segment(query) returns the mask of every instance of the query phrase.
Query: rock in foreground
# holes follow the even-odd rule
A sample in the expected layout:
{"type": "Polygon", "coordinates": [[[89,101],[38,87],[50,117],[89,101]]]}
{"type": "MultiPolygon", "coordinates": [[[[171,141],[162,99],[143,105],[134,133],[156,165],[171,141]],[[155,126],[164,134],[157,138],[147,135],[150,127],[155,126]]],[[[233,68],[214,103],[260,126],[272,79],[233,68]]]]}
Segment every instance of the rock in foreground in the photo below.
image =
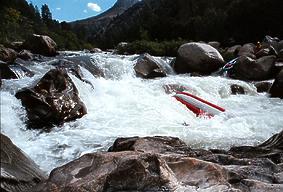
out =
{"type": "Polygon", "coordinates": [[[283,190],[283,180],[281,177],[283,173],[282,165],[283,161],[283,131],[279,134],[275,135],[267,141],[258,146],[252,147],[247,146],[233,148],[229,151],[217,150],[192,149],[179,139],[172,137],[144,137],[118,138],[108,152],[87,154],[78,159],[67,164],[52,171],[47,181],[38,186],[36,191],[40,191],[44,192],[51,191],[63,192],[68,191],[84,191],[93,192],[116,191],[183,191],[186,189],[189,191],[235,191],[239,192],[256,191],[278,192],[283,190]]]}
{"type": "Polygon", "coordinates": [[[29,121],[28,123],[30,128],[36,128],[49,127],[53,125],[60,125],[65,122],[69,121],[74,120],[81,117],[86,114],[86,108],[82,101],[79,98],[77,89],[65,70],[61,69],[55,69],[48,71],[44,76],[34,87],[26,88],[17,92],[16,97],[21,100],[27,111],[29,121]]]}
{"type": "Polygon", "coordinates": [[[9,138],[2,134],[0,134],[1,140],[1,191],[10,192],[15,192],[32,191],[33,187],[42,181],[46,179],[46,177],[43,173],[33,161],[29,158],[17,147],[13,144],[9,138]]]}
{"type": "Polygon", "coordinates": [[[216,49],[209,45],[202,43],[188,43],[183,45],[178,49],[178,51],[176,61],[174,65],[174,68],[177,73],[189,73],[196,72],[202,74],[209,74],[215,71],[224,65],[224,61],[222,57],[218,51],[216,49]]]}

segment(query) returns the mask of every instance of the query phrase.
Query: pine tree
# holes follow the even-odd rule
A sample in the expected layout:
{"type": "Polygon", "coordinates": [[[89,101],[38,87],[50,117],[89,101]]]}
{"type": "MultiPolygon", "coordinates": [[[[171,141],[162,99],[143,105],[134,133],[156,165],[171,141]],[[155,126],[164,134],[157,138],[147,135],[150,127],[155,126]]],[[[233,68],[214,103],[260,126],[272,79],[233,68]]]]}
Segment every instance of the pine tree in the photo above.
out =
{"type": "Polygon", "coordinates": [[[52,15],[47,4],[43,4],[45,5],[42,5],[41,10],[41,16],[44,23],[48,26],[52,23],[52,15]]]}

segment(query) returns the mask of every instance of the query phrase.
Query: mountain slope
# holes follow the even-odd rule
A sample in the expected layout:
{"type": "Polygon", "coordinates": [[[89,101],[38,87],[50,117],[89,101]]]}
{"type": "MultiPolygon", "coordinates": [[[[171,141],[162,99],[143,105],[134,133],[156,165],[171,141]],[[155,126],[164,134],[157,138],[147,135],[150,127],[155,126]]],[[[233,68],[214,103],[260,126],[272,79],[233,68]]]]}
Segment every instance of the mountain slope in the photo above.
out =
{"type": "Polygon", "coordinates": [[[131,7],[135,4],[141,0],[118,0],[111,8],[104,12],[99,15],[85,19],[76,21],[70,23],[72,27],[77,33],[82,35],[80,36],[85,39],[86,39],[94,33],[96,33],[103,28],[109,24],[113,19],[114,18],[120,15],[129,8],[131,7]]]}
{"type": "Polygon", "coordinates": [[[103,29],[92,35],[91,40],[102,47],[112,47],[123,41],[131,41],[141,39],[158,41],[182,38],[196,40],[202,40],[206,41],[213,40],[217,40],[223,42],[233,41],[235,43],[249,42],[256,41],[262,38],[267,34],[280,37],[283,33],[283,18],[281,12],[283,9],[283,0],[260,0],[256,1],[250,0],[239,0],[235,1],[225,0],[169,0],[144,0],[140,3],[136,4],[114,19],[103,29]]]}

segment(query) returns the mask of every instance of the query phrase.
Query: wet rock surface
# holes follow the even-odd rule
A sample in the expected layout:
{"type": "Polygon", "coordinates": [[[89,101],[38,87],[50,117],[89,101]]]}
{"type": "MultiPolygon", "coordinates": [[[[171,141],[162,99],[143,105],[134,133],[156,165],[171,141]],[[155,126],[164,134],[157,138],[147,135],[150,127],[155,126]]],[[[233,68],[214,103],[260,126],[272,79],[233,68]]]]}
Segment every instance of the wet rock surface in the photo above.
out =
{"type": "Polygon", "coordinates": [[[245,94],[245,90],[242,86],[235,84],[234,84],[230,86],[231,90],[231,93],[234,95],[241,94],[245,94]]]}
{"type": "Polygon", "coordinates": [[[209,45],[202,43],[189,43],[182,45],[178,50],[178,55],[174,64],[174,68],[177,73],[189,73],[196,72],[202,74],[209,74],[215,71],[224,65],[224,61],[222,57],[218,51],[216,49],[209,45]]]}
{"type": "Polygon", "coordinates": [[[72,66],[75,64],[76,66],[80,66],[86,69],[95,77],[105,77],[105,75],[103,71],[97,66],[96,65],[95,61],[92,60],[90,56],[76,56],[74,57],[69,57],[64,59],[68,60],[68,61],[73,63],[72,66]]]}
{"type": "Polygon", "coordinates": [[[28,77],[32,77],[34,75],[32,71],[31,71],[25,67],[17,63],[9,64],[4,62],[0,62],[0,69],[1,79],[17,79],[22,78],[27,76],[28,77]]]}
{"type": "Polygon", "coordinates": [[[65,70],[61,69],[54,69],[47,72],[38,83],[34,87],[25,88],[21,90],[16,93],[16,97],[21,100],[27,111],[28,119],[28,123],[29,127],[34,128],[40,128],[45,127],[47,128],[53,125],[59,125],[67,121],[71,121],[81,117],[86,114],[86,108],[82,101],[79,98],[77,89],[65,70]]]}
{"type": "Polygon", "coordinates": [[[150,79],[158,77],[164,77],[166,76],[166,72],[165,71],[159,63],[152,56],[148,54],[144,54],[138,59],[136,65],[135,63],[134,69],[138,77],[141,77],[146,79],[150,79]]]}
{"type": "Polygon", "coordinates": [[[272,83],[270,82],[259,82],[255,84],[256,89],[257,87],[257,92],[261,93],[264,92],[268,92],[272,85],[272,83]]]}
{"type": "Polygon", "coordinates": [[[40,182],[45,180],[46,176],[31,159],[24,154],[17,146],[15,146],[9,138],[1,133],[0,135],[1,139],[1,191],[14,192],[32,191],[33,187],[40,182]]]}
{"type": "Polygon", "coordinates": [[[87,154],[78,159],[67,164],[52,171],[47,181],[38,186],[37,191],[88,191],[92,192],[105,191],[175,191],[183,187],[192,191],[236,191],[240,192],[253,191],[279,191],[283,190],[283,182],[281,177],[283,173],[282,165],[283,161],[283,131],[257,146],[248,146],[234,147],[227,151],[214,149],[209,150],[199,149],[193,149],[188,146],[180,139],[173,137],[144,137],[118,138],[108,152],[87,154]]]}

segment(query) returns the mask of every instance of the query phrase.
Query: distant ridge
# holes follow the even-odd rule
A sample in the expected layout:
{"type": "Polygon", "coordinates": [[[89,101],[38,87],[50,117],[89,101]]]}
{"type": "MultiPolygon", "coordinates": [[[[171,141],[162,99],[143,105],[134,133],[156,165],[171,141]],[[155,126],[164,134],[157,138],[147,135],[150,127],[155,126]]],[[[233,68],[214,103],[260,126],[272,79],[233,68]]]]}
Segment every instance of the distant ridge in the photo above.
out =
{"type": "Polygon", "coordinates": [[[120,15],[125,11],[141,0],[118,0],[111,8],[104,12],[96,16],[91,17],[86,19],[74,21],[75,22],[70,22],[71,25],[74,30],[82,30],[83,27],[83,29],[87,39],[92,33],[94,33],[103,28],[115,17],[120,15]]]}

